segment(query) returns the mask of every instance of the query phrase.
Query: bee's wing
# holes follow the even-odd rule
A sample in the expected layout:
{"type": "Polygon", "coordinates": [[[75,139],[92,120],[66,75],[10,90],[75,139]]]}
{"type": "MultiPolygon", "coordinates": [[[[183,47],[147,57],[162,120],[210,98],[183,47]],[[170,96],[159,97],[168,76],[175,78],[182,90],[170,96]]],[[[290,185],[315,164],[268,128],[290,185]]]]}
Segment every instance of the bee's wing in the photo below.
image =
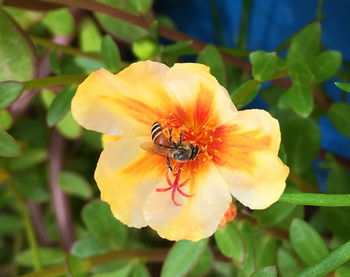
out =
{"type": "Polygon", "coordinates": [[[152,142],[145,142],[140,145],[140,147],[143,149],[149,152],[159,155],[167,157],[169,153],[169,147],[158,144],[156,144],[152,142]]]}

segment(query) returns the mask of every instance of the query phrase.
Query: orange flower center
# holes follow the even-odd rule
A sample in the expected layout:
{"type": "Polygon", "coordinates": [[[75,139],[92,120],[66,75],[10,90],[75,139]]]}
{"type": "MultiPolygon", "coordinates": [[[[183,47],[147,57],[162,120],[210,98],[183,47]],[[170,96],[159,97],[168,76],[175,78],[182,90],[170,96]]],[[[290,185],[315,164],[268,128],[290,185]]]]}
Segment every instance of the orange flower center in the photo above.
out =
{"type": "Polygon", "coordinates": [[[183,191],[183,187],[188,184],[192,187],[188,190],[192,191],[194,190],[192,181],[197,171],[201,169],[207,162],[212,160],[214,155],[216,155],[218,151],[216,145],[223,140],[215,134],[216,128],[211,127],[211,124],[206,124],[196,128],[195,127],[183,124],[178,120],[170,117],[166,119],[162,119],[159,121],[163,129],[163,134],[176,145],[177,143],[181,148],[181,144],[186,145],[199,146],[199,151],[193,160],[189,160],[181,162],[170,158],[171,169],[172,167],[171,175],[168,169],[165,175],[168,186],[169,187],[156,189],[159,192],[163,192],[171,190],[171,196],[173,203],[177,206],[181,205],[175,199],[176,192],[177,193],[184,197],[192,197],[195,193],[188,194],[183,191]]]}

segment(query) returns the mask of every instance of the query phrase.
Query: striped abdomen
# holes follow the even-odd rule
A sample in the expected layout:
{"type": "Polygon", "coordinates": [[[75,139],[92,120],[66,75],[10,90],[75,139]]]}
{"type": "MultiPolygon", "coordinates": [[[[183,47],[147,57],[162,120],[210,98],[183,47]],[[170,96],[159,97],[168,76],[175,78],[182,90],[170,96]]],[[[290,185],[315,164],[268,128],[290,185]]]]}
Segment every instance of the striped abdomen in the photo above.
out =
{"type": "Polygon", "coordinates": [[[160,123],[159,122],[155,122],[152,126],[151,132],[151,136],[153,143],[162,145],[167,146],[169,146],[169,140],[163,133],[163,129],[160,123]]]}

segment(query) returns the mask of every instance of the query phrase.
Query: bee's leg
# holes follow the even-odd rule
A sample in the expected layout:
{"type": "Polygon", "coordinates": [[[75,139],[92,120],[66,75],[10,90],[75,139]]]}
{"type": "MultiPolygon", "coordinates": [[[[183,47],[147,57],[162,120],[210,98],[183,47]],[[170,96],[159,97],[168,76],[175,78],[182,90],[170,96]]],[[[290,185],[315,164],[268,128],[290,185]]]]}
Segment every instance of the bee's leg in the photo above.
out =
{"type": "Polygon", "coordinates": [[[166,164],[169,171],[172,172],[173,170],[171,166],[170,159],[169,157],[166,157],[166,164]]]}
{"type": "Polygon", "coordinates": [[[180,147],[180,146],[182,143],[183,133],[181,133],[180,136],[179,140],[176,144],[176,147],[180,147]]]}
{"type": "Polygon", "coordinates": [[[169,145],[172,146],[174,142],[172,140],[172,129],[170,129],[168,130],[169,136],[169,145]]]}

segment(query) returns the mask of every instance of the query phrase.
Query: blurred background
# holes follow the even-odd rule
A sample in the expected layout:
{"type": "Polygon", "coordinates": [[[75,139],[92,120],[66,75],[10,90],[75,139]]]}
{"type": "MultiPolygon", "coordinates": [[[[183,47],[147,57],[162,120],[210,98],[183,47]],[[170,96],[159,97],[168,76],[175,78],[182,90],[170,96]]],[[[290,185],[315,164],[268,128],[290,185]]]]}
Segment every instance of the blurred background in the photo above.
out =
{"type": "MultiPolygon", "coordinates": [[[[177,62],[201,62],[211,67],[211,72],[229,92],[232,99],[239,109],[264,108],[280,121],[282,136],[280,156],[291,169],[287,184],[287,192],[304,192],[349,194],[350,190],[349,170],[350,166],[350,85],[350,39],[349,0],[207,0],[102,0],[94,1],[36,0],[30,1],[0,0],[0,166],[0,276],[94,276],[284,276],[292,276],[322,261],[330,252],[350,240],[350,207],[314,207],[278,202],[266,210],[253,212],[238,204],[238,217],[205,243],[171,242],[161,239],[153,230],[128,228],[114,218],[107,204],[101,201],[93,176],[102,147],[100,134],[82,129],[74,120],[70,111],[70,102],[79,83],[90,73],[102,67],[116,73],[134,61],[150,59],[163,62],[170,66],[177,62]],[[273,65],[262,70],[257,58],[263,63],[271,58],[273,65]],[[267,275],[256,275],[263,270],[267,275]]],[[[350,277],[350,266],[345,256],[339,257],[344,263],[333,267],[331,276],[350,277]]]]}

